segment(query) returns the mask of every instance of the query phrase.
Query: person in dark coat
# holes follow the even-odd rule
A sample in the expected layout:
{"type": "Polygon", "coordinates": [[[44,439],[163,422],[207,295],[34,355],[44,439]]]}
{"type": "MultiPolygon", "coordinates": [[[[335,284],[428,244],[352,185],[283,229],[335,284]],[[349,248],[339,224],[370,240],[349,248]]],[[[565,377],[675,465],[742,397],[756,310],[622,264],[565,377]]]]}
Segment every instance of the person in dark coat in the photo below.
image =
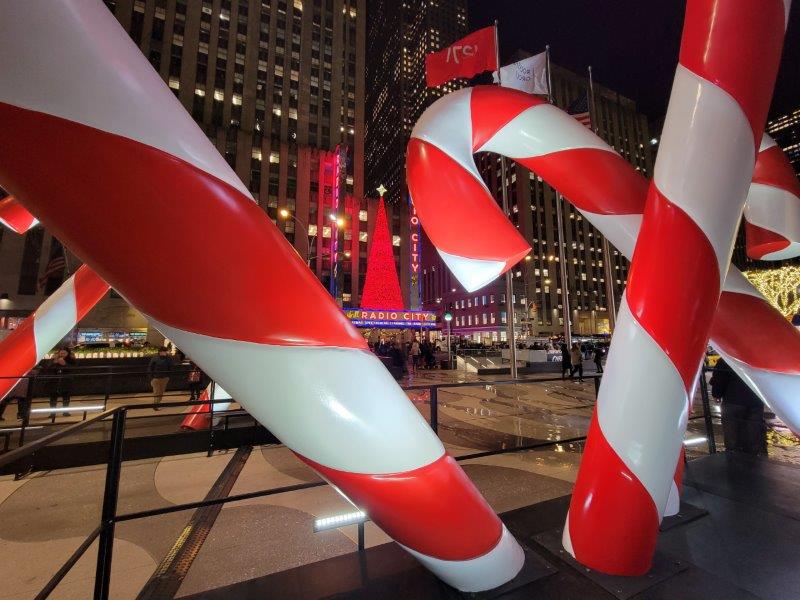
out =
{"type": "Polygon", "coordinates": [[[757,396],[723,359],[719,359],[714,368],[710,382],[712,395],[716,400],[721,400],[723,433],[726,450],[756,455],[767,453],[766,444],[766,425],[764,417],[764,404],[757,396]]]}
{"type": "MultiPolygon", "coordinates": [[[[62,399],[62,404],[64,408],[69,407],[72,389],[72,382],[71,369],[76,365],[76,360],[71,350],[65,349],[60,349],[55,352],[55,357],[49,361],[45,367],[45,373],[48,377],[47,389],[48,387],[51,408],[56,408],[59,395],[62,399]]],[[[63,412],[61,416],[70,416],[70,412],[63,412]]]]}
{"type": "Polygon", "coordinates": [[[153,392],[155,406],[153,410],[160,410],[159,405],[163,398],[169,379],[173,364],[172,358],[169,354],[167,347],[160,347],[157,355],[152,357],[148,365],[148,372],[151,378],[151,385],[153,392]]]}
{"type": "Polygon", "coordinates": [[[603,373],[602,359],[605,353],[602,347],[598,345],[594,349],[593,359],[596,366],[597,373],[603,373]]]}
{"type": "Polygon", "coordinates": [[[566,343],[561,343],[562,369],[562,379],[566,379],[566,376],[570,374],[572,367],[571,355],[566,343]]]}

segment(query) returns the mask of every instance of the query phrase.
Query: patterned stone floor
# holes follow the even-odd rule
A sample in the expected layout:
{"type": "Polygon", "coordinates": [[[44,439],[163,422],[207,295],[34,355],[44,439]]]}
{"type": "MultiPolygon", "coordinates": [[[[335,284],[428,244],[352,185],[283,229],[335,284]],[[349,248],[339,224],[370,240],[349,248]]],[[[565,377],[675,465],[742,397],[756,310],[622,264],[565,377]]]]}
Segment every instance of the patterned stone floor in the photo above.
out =
{"type": "MultiPolygon", "coordinates": [[[[355,551],[357,534],[354,526],[317,534],[312,532],[313,519],[352,510],[352,506],[330,486],[316,488],[225,504],[178,591],[178,597],[355,551]]],[[[20,481],[0,477],[0,599],[32,598],[98,522],[105,473],[102,468],[89,467],[34,474],[20,481]]],[[[495,385],[496,377],[477,387],[439,390],[439,433],[448,450],[455,456],[584,436],[594,407],[594,383],[558,381],[513,385],[495,385]]],[[[505,511],[568,494],[578,470],[581,443],[557,443],[546,448],[466,460],[461,464],[496,511],[505,511]]],[[[202,500],[234,454],[228,452],[214,455],[196,454],[124,463],[121,480],[120,513],[202,500]]],[[[112,575],[112,598],[134,598],[185,528],[194,511],[184,511],[118,525],[112,575]]],[[[316,481],[318,477],[282,445],[253,449],[230,494],[316,481]]],[[[78,563],[51,597],[62,599],[91,598],[96,548],[92,548],[78,563]]],[[[460,380],[477,381],[474,376],[423,371],[406,384],[445,384],[460,380]]],[[[387,536],[371,522],[366,524],[366,544],[372,546],[388,542],[387,536]]],[[[408,396],[426,418],[430,415],[428,391],[413,391],[408,396]]],[[[692,422],[690,437],[701,433],[702,420],[692,422]]],[[[779,450],[792,456],[791,443],[779,450]]]]}

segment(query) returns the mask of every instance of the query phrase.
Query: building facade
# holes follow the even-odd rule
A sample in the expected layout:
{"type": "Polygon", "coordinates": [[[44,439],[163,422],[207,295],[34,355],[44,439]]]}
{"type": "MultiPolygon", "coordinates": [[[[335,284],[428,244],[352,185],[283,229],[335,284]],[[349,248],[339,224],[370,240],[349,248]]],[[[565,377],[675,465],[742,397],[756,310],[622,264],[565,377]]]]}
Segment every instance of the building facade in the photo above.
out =
{"type": "Polygon", "coordinates": [[[405,0],[401,2],[390,0],[369,0],[367,16],[366,77],[369,84],[366,94],[366,111],[369,116],[366,126],[365,179],[368,192],[383,184],[388,190],[385,196],[391,233],[401,242],[395,253],[402,289],[409,307],[418,308],[420,304],[419,270],[414,270],[415,254],[419,254],[419,240],[415,251],[414,242],[410,239],[416,229],[412,221],[405,178],[405,153],[411,130],[422,112],[438,98],[466,84],[465,80],[455,80],[434,88],[427,88],[425,77],[425,56],[451,44],[468,33],[466,0],[405,0]]]}
{"type": "MultiPolygon", "coordinates": [[[[530,255],[513,269],[515,324],[518,337],[548,337],[563,333],[565,319],[558,241],[556,205],[557,193],[539,177],[513,161],[507,161],[507,176],[511,219],[532,247],[530,255]]],[[[573,335],[609,333],[609,309],[618,305],[627,276],[628,262],[613,246],[609,246],[614,303],[607,297],[604,238],[568,201],[563,201],[563,240],[567,275],[566,279],[573,335]]],[[[450,274],[428,243],[423,254],[423,306],[428,309],[450,310],[453,315],[453,333],[485,342],[505,341],[508,311],[503,277],[473,294],[466,293],[450,274]]],[[[590,107],[592,124],[597,133],[647,178],[652,173],[653,156],[648,125],[645,116],[638,113],[634,102],[603,86],[594,83],[594,103],[590,107]]],[[[553,64],[552,69],[553,101],[560,108],[566,108],[589,91],[587,78],[553,64]]],[[[477,164],[494,198],[501,199],[500,158],[487,154],[477,157],[477,164]]]]}
{"type": "MultiPolygon", "coordinates": [[[[338,277],[334,290],[343,305],[357,304],[364,273],[371,213],[364,198],[364,123],[366,0],[104,0],[107,7],[248,188],[254,199],[299,251],[329,290],[332,277],[338,277]],[[329,179],[319,185],[336,161],[335,185],[329,179]]],[[[52,243],[50,236],[39,227],[22,238],[6,230],[0,239],[1,291],[9,295],[5,308],[25,315],[42,302],[45,290],[31,291],[31,283],[44,270],[52,243]]],[[[120,299],[119,310],[129,310],[120,299]]]]}

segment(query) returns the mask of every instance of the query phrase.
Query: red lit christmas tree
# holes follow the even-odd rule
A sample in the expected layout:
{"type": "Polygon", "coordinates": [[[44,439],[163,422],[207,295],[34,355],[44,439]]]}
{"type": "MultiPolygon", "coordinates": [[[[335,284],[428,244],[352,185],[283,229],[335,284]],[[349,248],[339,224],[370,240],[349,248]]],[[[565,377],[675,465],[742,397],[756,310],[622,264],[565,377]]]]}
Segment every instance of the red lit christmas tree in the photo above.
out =
{"type": "Polygon", "coordinates": [[[361,308],[390,309],[403,310],[404,306],[398,276],[396,271],[391,237],[383,197],[380,199],[368,257],[366,276],[361,301],[361,308]]]}

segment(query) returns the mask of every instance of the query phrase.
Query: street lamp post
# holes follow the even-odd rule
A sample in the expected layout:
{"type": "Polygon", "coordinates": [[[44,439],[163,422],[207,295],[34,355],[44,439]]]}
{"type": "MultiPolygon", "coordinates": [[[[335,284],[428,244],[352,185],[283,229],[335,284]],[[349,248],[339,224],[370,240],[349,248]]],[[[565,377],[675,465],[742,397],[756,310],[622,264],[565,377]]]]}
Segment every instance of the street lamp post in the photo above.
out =
{"type": "MultiPolygon", "coordinates": [[[[285,219],[290,218],[294,220],[304,231],[307,238],[308,238],[308,225],[298,218],[287,209],[280,209],[279,213],[280,217],[285,219]]],[[[317,233],[314,233],[310,238],[308,245],[307,265],[310,267],[312,258],[311,253],[311,249],[315,243],[317,233]]]]}
{"type": "Polygon", "coordinates": [[[448,361],[448,367],[452,368],[451,338],[451,323],[453,316],[449,311],[444,314],[444,319],[447,324],[447,339],[448,361]]]}

